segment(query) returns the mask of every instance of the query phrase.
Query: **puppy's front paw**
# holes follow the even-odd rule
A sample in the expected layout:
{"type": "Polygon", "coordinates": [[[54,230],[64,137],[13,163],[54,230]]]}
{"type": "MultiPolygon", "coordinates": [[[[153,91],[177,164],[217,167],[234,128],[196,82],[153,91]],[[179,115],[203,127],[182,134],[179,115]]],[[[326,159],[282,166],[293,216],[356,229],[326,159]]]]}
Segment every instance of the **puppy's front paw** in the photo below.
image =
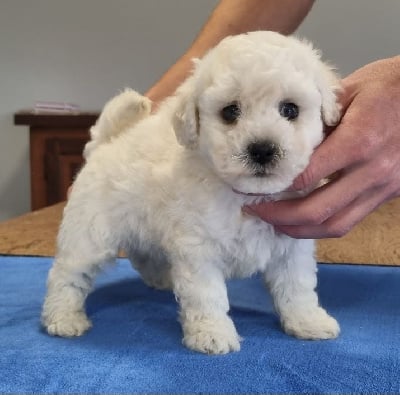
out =
{"type": "Polygon", "coordinates": [[[340,332],[340,328],[336,320],[332,317],[321,307],[318,307],[314,309],[301,312],[297,311],[292,313],[292,314],[281,317],[282,326],[287,334],[292,335],[298,338],[303,339],[315,340],[322,339],[332,339],[337,337],[340,332]]]}
{"type": "Polygon", "coordinates": [[[49,334],[54,336],[69,337],[80,336],[89,329],[90,329],[92,325],[90,321],[84,312],[67,312],[64,314],[60,314],[54,315],[50,317],[43,317],[42,320],[43,325],[46,329],[49,334]]]}
{"type": "Polygon", "coordinates": [[[222,320],[201,319],[188,323],[187,321],[184,327],[184,336],[183,341],[184,345],[193,350],[209,354],[225,354],[234,351],[240,351],[240,337],[237,333],[232,321],[227,317],[226,319],[222,320]]]}

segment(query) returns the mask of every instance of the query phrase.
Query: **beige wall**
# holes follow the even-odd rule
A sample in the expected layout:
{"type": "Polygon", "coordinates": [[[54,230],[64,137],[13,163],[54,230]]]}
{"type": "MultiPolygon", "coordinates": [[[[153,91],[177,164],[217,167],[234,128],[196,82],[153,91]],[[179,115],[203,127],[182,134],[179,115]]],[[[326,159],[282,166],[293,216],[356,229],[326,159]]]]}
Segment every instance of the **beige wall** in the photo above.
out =
{"type": "MultiPolygon", "coordinates": [[[[57,100],[74,102],[89,110],[98,110],[107,99],[125,86],[131,86],[142,92],[148,88],[191,42],[218,0],[0,0],[0,220],[12,217],[29,210],[29,157],[27,128],[13,126],[13,113],[19,109],[31,107],[36,100],[57,100]]],[[[314,8],[298,33],[316,42],[327,58],[337,65],[343,75],[371,60],[399,53],[400,23],[400,2],[395,0],[317,0],[314,8]]]]}

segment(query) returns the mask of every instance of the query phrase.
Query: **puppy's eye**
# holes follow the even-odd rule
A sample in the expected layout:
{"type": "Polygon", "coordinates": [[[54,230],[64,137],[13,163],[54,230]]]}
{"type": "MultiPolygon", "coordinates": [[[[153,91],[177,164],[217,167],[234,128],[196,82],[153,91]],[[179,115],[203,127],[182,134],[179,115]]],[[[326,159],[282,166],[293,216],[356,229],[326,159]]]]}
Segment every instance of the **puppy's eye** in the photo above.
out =
{"type": "Polygon", "coordinates": [[[297,118],[299,114],[299,108],[295,103],[289,102],[281,102],[279,105],[279,111],[280,115],[290,121],[291,121],[297,118]]]}
{"type": "Polygon", "coordinates": [[[223,108],[220,113],[221,117],[227,124],[231,124],[235,123],[238,119],[240,117],[241,113],[240,107],[238,103],[233,103],[223,108]]]}

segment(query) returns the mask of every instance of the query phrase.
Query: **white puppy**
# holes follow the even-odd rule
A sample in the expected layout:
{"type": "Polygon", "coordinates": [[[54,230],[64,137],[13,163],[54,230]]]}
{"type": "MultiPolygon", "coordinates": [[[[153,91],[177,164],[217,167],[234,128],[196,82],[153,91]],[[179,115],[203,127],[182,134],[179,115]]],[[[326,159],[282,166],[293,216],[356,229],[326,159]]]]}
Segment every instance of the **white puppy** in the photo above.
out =
{"type": "Polygon", "coordinates": [[[185,345],[191,349],[214,354],[240,350],[240,338],[230,317],[225,279],[248,276],[261,271],[271,293],[284,330],[289,334],[305,339],[328,339],[338,336],[340,326],[319,305],[316,291],[316,266],[313,240],[297,240],[276,232],[272,226],[242,212],[243,205],[264,199],[276,199],[305,168],[314,149],[323,140],[323,124],[332,125],[338,121],[340,109],[336,99],[340,81],[310,44],[271,32],[254,32],[225,39],[196,64],[193,74],[178,90],[176,95],[166,100],[155,114],[148,116],[149,102],[132,91],[126,91],[109,102],[92,130],[92,141],[86,151],[87,163],[78,176],[66,208],[58,237],[58,251],[48,279],[48,293],[43,307],[42,321],[49,334],[64,336],[79,336],[92,326],[84,311],[84,304],[96,273],[106,264],[114,261],[121,248],[125,251],[147,284],[162,288],[172,288],[179,303],[185,345]]]}

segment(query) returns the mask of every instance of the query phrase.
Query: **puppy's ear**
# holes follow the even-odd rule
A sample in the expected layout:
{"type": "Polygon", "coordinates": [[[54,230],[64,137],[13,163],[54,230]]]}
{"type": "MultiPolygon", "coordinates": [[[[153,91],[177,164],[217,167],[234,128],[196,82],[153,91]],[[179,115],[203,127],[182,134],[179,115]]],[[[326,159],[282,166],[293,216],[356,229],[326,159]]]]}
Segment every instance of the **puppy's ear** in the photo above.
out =
{"type": "Polygon", "coordinates": [[[326,64],[322,63],[320,67],[320,71],[317,83],[320,91],[322,102],[322,106],[321,110],[322,116],[324,123],[328,126],[332,126],[336,125],[339,121],[341,116],[341,111],[342,107],[338,100],[338,96],[342,89],[341,85],[340,78],[336,73],[332,67],[326,64]]]}
{"type": "Polygon", "coordinates": [[[196,102],[194,87],[194,77],[192,76],[187,79],[177,91],[176,98],[177,101],[175,113],[173,117],[173,125],[178,142],[183,146],[194,150],[197,146],[199,134],[199,114],[196,102]]]}

